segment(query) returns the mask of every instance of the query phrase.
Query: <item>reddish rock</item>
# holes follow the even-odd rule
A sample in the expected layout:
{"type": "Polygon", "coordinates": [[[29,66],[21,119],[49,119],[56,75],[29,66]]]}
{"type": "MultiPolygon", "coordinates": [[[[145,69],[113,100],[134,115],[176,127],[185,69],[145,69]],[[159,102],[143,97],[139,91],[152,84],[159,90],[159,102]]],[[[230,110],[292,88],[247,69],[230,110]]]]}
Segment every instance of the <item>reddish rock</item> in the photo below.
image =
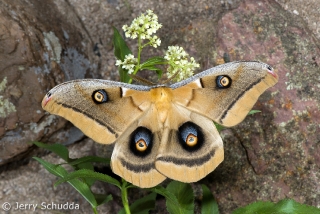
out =
{"type": "Polygon", "coordinates": [[[244,122],[225,133],[224,143],[227,151],[226,160],[211,176],[218,181],[211,180],[210,184],[215,195],[222,205],[222,213],[228,213],[233,209],[258,200],[270,200],[276,202],[287,197],[295,199],[299,202],[315,206],[320,206],[320,193],[318,185],[320,183],[319,162],[320,145],[319,140],[320,127],[319,96],[319,86],[313,81],[319,78],[319,62],[320,51],[302,20],[283,10],[277,3],[273,2],[246,0],[236,9],[225,14],[219,22],[218,27],[218,37],[217,52],[220,59],[227,55],[231,61],[255,59],[266,62],[274,67],[279,73],[279,83],[262,95],[254,108],[263,111],[258,114],[248,116],[244,122]],[[232,177],[232,182],[222,182],[217,177],[232,177]],[[245,152],[239,161],[239,143],[245,152]],[[230,135],[236,137],[230,139],[230,135]]]}

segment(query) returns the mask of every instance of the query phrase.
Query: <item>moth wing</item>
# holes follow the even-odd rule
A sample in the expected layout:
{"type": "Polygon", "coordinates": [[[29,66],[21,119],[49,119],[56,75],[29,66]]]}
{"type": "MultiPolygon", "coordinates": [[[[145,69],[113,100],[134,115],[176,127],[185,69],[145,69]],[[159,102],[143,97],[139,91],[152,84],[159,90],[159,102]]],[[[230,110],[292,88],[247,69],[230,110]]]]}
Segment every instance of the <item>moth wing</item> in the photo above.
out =
{"type": "Polygon", "coordinates": [[[147,188],[155,186],[167,178],[157,170],[154,163],[160,146],[161,136],[159,121],[157,117],[157,113],[155,108],[151,105],[150,109],[146,110],[143,116],[137,120],[117,139],[111,159],[111,166],[114,173],[122,177],[129,182],[135,185],[143,188],[147,188]]]}
{"type": "Polygon", "coordinates": [[[201,179],[214,170],[224,159],[223,142],[217,130],[214,125],[212,120],[195,112],[193,112],[183,107],[176,105],[178,106],[173,106],[173,113],[170,119],[170,126],[167,126],[162,134],[159,151],[155,163],[156,169],[169,178],[183,182],[195,182],[201,179]]]}
{"type": "Polygon", "coordinates": [[[86,79],[82,80],[76,80],[60,84],[49,91],[42,101],[42,108],[52,114],[56,114],[65,118],[71,122],[81,130],[88,136],[97,142],[104,144],[109,144],[114,142],[127,128],[134,121],[142,115],[145,109],[147,109],[150,104],[149,93],[149,87],[130,85],[106,80],[90,79],[86,79]],[[95,99],[104,99],[99,104],[95,99]]]}
{"type": "Polygon", "coordinates": [[[274,85],[278,81],[278,77],[274,70],[267,64],[259,62],[232,62],[215,67],[200,73],[184,81],[171,85],[173,90],[174,98],[173,102],[185,107],[192,111],[196,112],[209,118],[222,125],[227,127],[236,125],[242,121],[246,116],[258,99],[258,98],[265,90],[274,85]],[[221,83],[227,86],[222,86],[220,81],[226,81],[221,83]]]}

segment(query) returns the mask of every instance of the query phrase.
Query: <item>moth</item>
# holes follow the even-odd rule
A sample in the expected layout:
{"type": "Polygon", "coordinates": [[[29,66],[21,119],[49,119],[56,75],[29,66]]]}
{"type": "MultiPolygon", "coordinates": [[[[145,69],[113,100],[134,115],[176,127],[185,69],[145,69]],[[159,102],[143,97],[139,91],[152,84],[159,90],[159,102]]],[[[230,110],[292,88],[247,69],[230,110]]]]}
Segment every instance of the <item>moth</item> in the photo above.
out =
{"type": "Polygon", "coordinates": [[[144,188],[152,187],[169,178],[183,182],[195,182],[203,178],[217,167],[224,159],[223,143],[213,121],[225,127],[235,126],[243,120],[264,91],[278,82],[278,76],[272,67],[264,63],[253,61],[241,61],[223,64],[200,73],[183,81],[169,85],[143,86],[98,79],[91,79],[75,80],[63,83],[50,90],[43,99],[42,104],[43,109],[49,112],[66,118],[96,142],[104,144],[115,144],[111,159],[111,167],[114,173],[135,185],[144,188]]]}

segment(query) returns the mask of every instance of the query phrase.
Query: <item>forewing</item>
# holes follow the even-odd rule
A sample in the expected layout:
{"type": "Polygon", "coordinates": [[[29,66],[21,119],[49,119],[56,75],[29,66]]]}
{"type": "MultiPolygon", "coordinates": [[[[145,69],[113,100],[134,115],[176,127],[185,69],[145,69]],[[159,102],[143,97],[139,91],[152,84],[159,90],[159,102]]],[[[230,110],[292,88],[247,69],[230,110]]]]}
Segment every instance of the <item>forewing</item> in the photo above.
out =
{"type": "Polygon", "coordinates": [[[134,121],[142,115],[144,111],[150,104],[148,97],[148,87],[129,85],[106,80],[88,79],[83,80],[77,80],[64,83],[57,86],[50,90],[44,98],[42,102],[42,108],[52,114],[56,114],[65,118],[71,122],[80,129],[88,136],[97,142],[104,144],[109,144],[114,142],[130,125],[134,121]]]}
{"type": "Polygon", "coordinates": [[[172,85],[174,96],[173,102],[185,107],[192,111],[196,112],[205,116],[224,126],[233,126],[241,122],[251,109],[258,99],[258,98],[265,90],[274,85],[278,81],[278,77],[275,71],[267,64],[259,62],[233,62],[218,66],[198,74],[193,77],[181,82],[172,85]]]}

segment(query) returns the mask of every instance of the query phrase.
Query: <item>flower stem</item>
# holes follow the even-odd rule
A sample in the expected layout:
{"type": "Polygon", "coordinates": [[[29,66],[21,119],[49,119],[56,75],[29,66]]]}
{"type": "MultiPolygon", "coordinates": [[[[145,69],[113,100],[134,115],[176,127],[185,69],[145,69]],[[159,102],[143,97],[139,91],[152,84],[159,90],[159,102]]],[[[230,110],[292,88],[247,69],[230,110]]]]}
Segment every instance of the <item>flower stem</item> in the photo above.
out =
{"type": "MultiPolygon", "coordinates": [[[[135,69],[133,73],[131,74],[136,75],[140,68],[140,60],[142,48],[143,48],[141,42],[142,44],[141,40],[141,36],[139,34],[138,39],[138,61],[137,66],[136,64],[135,69]]],[[[130,84],[132,83],[132,79],[131,77],[128,83],[130,84]]]]}
{"type": "Polygon", "coordinates": [[[137,71],[138,72],[140,68],[140,66],[141,52],[143,48],[142,45],[141,37],[139,34],[138,39],[138,57],[137,55],[138,62],[134,72],[133,71],[133,75],[136,75],[137,71]]]}
{"type": "Polygon", "coordinates": [[[140,64],[140,60],[142,48],[143,48],[141,42],[141,37],[139,34],[138,39],[138,65],[137,65],[139,68],[140,64]]]}
{"type": "Polygon", "coordinates": [[[123,179],[122,178],[123,183],[122,184],[121,191],[121,195],[122,201],[124,208],[126,214],[131,214],[128,201],[127,188],[127,182],[123,179]]]}
{"type": "Polygon", "coordinates": [[[92,207],[94,214],[98,214],[97,208],[96,207],[92,207]]]}

